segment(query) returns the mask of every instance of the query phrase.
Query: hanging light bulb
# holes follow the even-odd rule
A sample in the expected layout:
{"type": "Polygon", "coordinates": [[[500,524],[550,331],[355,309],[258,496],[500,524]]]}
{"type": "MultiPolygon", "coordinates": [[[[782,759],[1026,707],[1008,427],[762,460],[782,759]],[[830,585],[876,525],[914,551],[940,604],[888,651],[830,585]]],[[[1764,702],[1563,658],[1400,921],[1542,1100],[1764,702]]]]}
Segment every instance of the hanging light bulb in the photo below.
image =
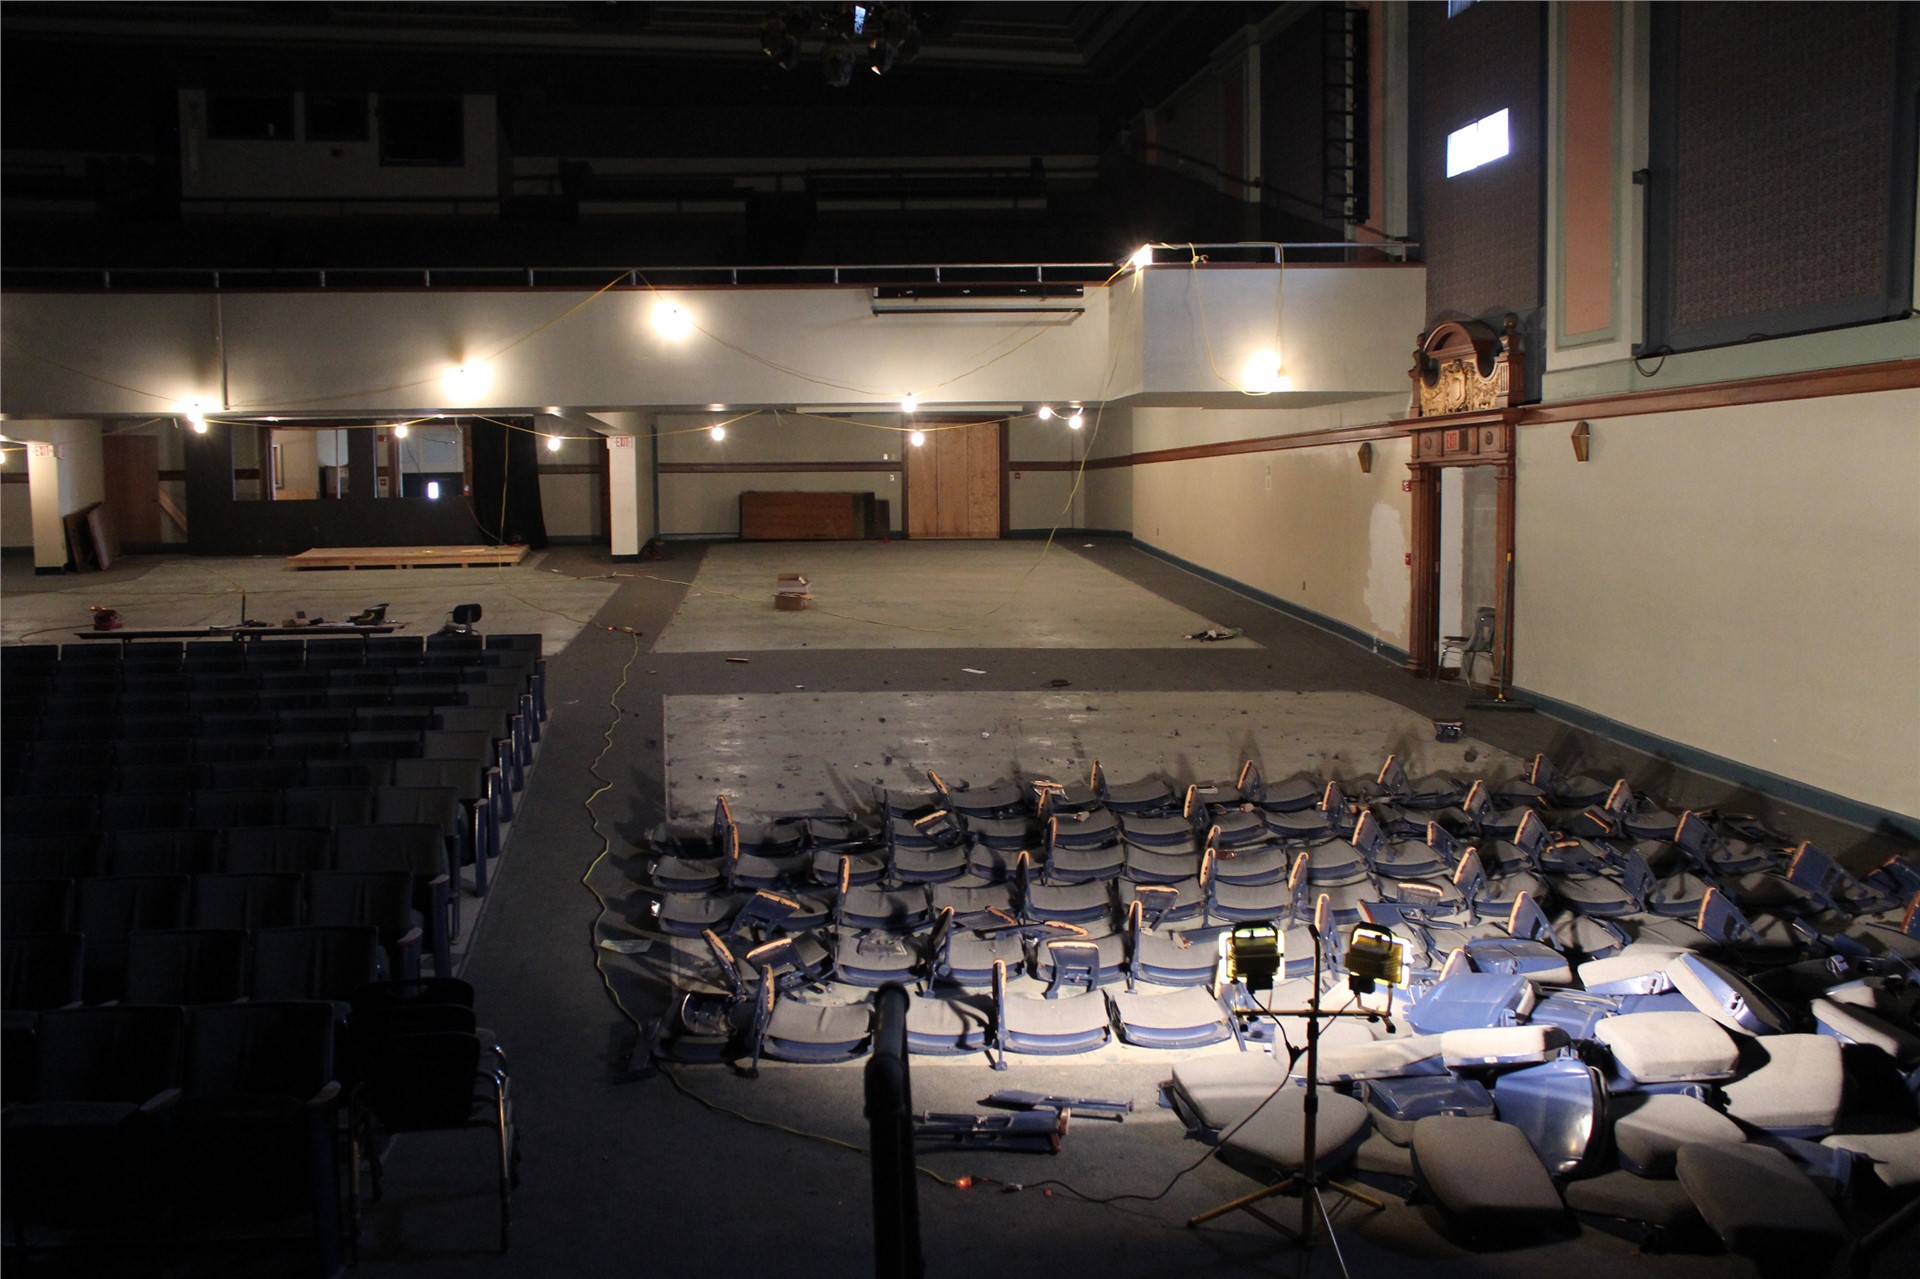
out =
{"type": "Polygon", "coordinates": [[[1153,265],[1154,261],[1154,253],[1153,246],[1149,244],[1143,244],[1129,257],[1128,265],[1137,270],[1153,265]]]}
{"type": "Polygon", "coordinates": [[[1069,429],[1076,430],[1081,429],[1084,423],[1084,415],[1081,409],[1076,408],[1072,414],[1066,419],[1069,429]]]}
{"type": "Polygon", "coordinates": [[[405,439],[409,434],[410,427],[404,423],[394,425],[392,432],[395,439],[405,439]]]}
{"type": "Polygon", "coordinates": [[[197,399],[180,403],[177,410],[186,420],[192,430],[198,434],[206,434],[208,429],[206,418],[207,405],[202,401],[197,399]]]}
{"type": "Polygon", "coordinates": [[[914,447],[919,447],[923,445],[926,437],[923,431],[915,430],[909,436],[909,444],[914,447]]]}
{"type": "Polygon", "coordinates": [[[1281,372],[1282,365],[1279,353],[1271,349],[1260,349],[1250,356],[1243,369],[1243,381],[1246,391],[1255,394],[1267,394],[1287,389],[1287,380],[1281,372]]]}
{"type": "Polygon", "coordinates": [[[562,441],[561,437],[550,435],[547,439],[546,446],[549,452],[560,452],[562,441]]]}
{"type": "Polygon", "coordinates": [[[1050,405],[1041,405],[1037,411],[1036,415],[1039,420],[1044,421],[1052,419],[1055,415],[1054,410],[1050,405]]]}
{"type": "Polygon", "coordinates": [[[687,337],[693,330],[693,321],[691,316],[677,304],[663,300],[654,309],[652,319],[656,331],[670,340],[677,340],[687,337]]]}
{"type": "Polygon", "coordinates": [[[919,404],[916,394],[909,392],[902,396],[900,407],[903,413],[911,414],[916,412],[919,404]]]}
{"type": "Polygon", "coordinates": [[[725,426],[716,424],[711,428],[710,433],[712,439],[717,442],[722,441],[726,438],[726,430],[725,426]]]}
{"type": "Polygon", "coordinates": [[[455,366],[444,374],[442,379],[443,389],[456,404],[470,405],[481,397],[490,386],[492,374],[490,367],[482,362],[455,366]]]}

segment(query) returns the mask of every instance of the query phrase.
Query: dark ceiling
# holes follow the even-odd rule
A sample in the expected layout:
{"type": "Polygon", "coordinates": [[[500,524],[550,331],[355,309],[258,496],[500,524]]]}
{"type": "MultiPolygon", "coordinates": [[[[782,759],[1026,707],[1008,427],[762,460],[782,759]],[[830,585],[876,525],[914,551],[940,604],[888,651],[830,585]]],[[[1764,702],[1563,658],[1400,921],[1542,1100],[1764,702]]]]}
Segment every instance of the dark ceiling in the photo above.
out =
{"type": "MultiPolygon", "coordinates": [[[[1151,212],[1158,202],[1212,199],[1202,191],[1146,190],[1115,142],[1139,110],[1165,101],[1243,29],[1290,7],[1271,3],[921,3],[904,6],[920,33],[919,55],[878,77],[862,66],[844,88],[824,82],[818,35],[806,39],[797,65],[784,70],[762,52],[762,22],[777,11],[799,27],[801,11],[845,11],[853,6],[752,3],[41,3],[11,0],[0,10],[0,132],[10,164],[22,153],[84,153],[92,164],[149,163],[155,174],[151,199],[121,203],[118,222],[163,221],[169,168],[177,168],[178,89],[494,93],[504,142],[508,155],[732,163],[744,173],[758,160],[804,160],[844,167],[944,158],[964,163],[1101,158],[1103,197],[1051,200],[1046,218],[973,219],[967,228],[923,222],[927,246],[860,231],[797,244],[789,232],[776,245],[659,243],[660,254],[692,260],[730,252],[742,261],[891,259],[915,251],[914,260],[1100,258],[1141,229],[1115,224],[1114,200],[1151,212]]],[[[129,253],[128,236],[41,219],[24,232],[56,257],[129,253]]],[[[601,257],[596,228],[541,240],[548,255],[601,257]]],[[[339,257],[338,236],[308,230],[305,243],[275,252],[339,257]]],[[[1211,213],[1165,232],[1180,238],[1239,238],[1207,224],[1211,213]]],[[[484,257],[526,255],[525,239],[504,231],[484,257]]],[[[433,239],[389,235],[384,250],[419,255],[433,239]]],[[[17,264],[24,228],[10,216],[8,258],[17,264]]],[[[199,232],[183,227],[163,238],[191,242],[199,232]]]]}

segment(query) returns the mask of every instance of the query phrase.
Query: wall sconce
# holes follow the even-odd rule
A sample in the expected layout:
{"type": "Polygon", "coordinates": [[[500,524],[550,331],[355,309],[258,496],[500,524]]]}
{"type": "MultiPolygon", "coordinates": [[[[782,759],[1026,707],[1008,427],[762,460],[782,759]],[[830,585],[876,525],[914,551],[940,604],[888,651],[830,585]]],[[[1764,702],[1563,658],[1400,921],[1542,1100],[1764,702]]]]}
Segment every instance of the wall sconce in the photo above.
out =
{"type": "Polygon", "coordinates": [[[1571,434],[1571,442],[1576,462],[1584,463],[1589,460],[1590,450],[1590,427],[1587,421],[1581,420],[1574,428],[1571,434]]]}
{"type": "Polygon", "coordinates": [[[1373,448],[1370,442],[1360,444],[1357,453],[1360,469],[1363,474],[1371,474],[1373,462],[1373,448]]]}

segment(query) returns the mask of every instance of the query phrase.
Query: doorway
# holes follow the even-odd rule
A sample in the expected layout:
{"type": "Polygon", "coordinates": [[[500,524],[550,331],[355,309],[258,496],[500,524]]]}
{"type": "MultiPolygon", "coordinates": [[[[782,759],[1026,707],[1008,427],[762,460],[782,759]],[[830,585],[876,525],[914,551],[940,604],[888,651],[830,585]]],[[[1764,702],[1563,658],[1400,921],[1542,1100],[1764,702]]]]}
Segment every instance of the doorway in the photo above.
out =
{"type": "Polygon", "coordinates": [[[1517,411],[1509,409],[1478,415],[1448,415],[1442,423],[1410,430],[1412,514],[1410,643],[1408,669],[1424,678],[1459,678],[1502,695],[1510,685],[1512,672],[1514,503],[1513,437],[1517,411]]]}
{"type": "Polygon", "coordinates": [[[159,496],[158,440],[152,436],[107,434],[102,437],[103,500],[117,530],[123,551],[150,551],[162,548],[159,496]]]}
{"type": "Polygon", "coordinates": [[[1005,429],[1001,421],[942,423],[936,420],[923,423],[924,443],[907,447],[904,525],[909,538],[998,538],[1003,533],[1005,429]]]}

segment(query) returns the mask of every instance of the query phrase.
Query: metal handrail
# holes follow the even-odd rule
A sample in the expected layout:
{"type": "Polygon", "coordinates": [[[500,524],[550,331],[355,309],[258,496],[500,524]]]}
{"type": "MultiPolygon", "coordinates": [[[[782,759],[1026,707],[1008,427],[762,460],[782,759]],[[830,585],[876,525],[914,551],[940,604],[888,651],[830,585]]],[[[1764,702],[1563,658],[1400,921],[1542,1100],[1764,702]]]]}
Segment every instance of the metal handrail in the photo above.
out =
{"type": "MultiPolygon", "coordinates": [[[[542,267],[508,266],[293,268],[229,267],[14,267],[0,270],[0,284],[11,289],[136,289],[215,292],[314,289],[366,289],[573,288],[592,287],[699,288],[779,285],[840,287],[903,283],[1037,283],[1102,284],[1120,269],[1114,262],[996,263],[542,267]]],[[[1219,258],[1231,254],[1235,265],[1278,263],[1296,251],[1387,253],[1404,259],[1413,242],[1312,242],[1164,243],[1164,249],[1190,250],[1202,265],[1227,265],[1219,258]]]]}

